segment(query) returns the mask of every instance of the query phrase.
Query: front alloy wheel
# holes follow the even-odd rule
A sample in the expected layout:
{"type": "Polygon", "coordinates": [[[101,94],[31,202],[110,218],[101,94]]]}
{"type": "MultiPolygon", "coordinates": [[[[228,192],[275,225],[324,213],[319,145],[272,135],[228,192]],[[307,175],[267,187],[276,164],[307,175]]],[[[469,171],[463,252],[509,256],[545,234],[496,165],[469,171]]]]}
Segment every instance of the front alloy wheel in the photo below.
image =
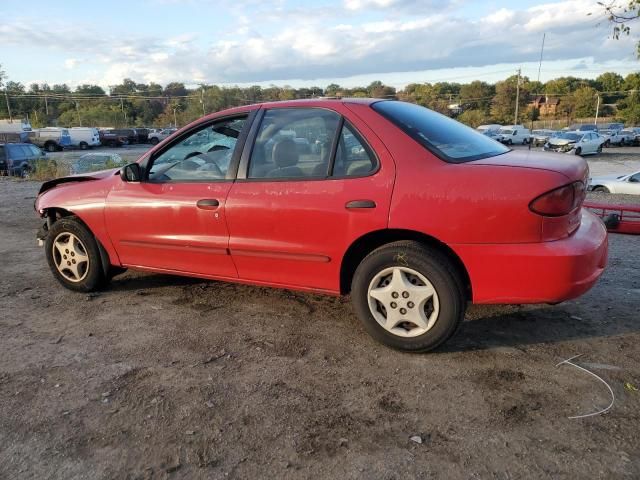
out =
{"type": "Polygon", "coordinates": [[[96,289],[103,285],[107,279],[101,263],[99,249],[96,239],[88,228],[74,216],[68,216],[54,222],[48,232],[45,242],[45,252],[49,266],[55,278],[66,288],[77,291],[88,292],[96,289]]]}
{"type": "Polygon", "coordinates": [[[54,240],[52,246],[52,255],[58,272],[68,281],[76,283],[81,281],[86,277],[89,270],[89,257],[85,246],[73,233],[63,232],[58,235],[54,240]]]}

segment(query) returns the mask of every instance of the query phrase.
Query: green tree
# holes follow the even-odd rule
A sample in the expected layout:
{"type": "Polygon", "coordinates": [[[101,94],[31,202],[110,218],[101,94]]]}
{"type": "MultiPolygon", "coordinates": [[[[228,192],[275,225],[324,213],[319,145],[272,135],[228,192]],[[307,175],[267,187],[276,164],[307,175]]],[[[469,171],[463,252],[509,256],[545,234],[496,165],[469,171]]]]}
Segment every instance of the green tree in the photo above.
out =
{"type": "Polygon", "coordinates": [[[593,87],[581,87],[572,94],[573,114],[575,118],[586,118],[595,116],[598,92],[593,87]]]}
{"type": "Polygon", "coordinates": [[[485,113],[488,112],[491,102],[492,97],[495,95],[495,87],[483,81],[474,81],[468,84],[461,85],[459,92],[459,99],[460,103],[466,106],[470,106],[472,109],[479,110],[485,113]]]}
{"type": "MultiPolygon", "coordinates": [[[[515,117],[515,109],[517,93],[517,87],[518,77],[514,75],[501,82],[496,82],[496,93],[491,106],[491,116],[497,121],[501,123],[509,124],[513,122],[515,117]]],[[[521,122],[523,118],[528,100],[528,77],[520,77],[520,88],[518,104],[519,115],[517,121],[521,122]]]]}
{"type": "Polygon", "coordinates": [[[616,92],[622,89],[623,83],[624,81],[622,76],[616,73],[612,72],[606,72],[596,77],[597,88],[602,92],[616,92]]]}
{"type": "Polygon", "coordinates": [[[472,110],[467,110],[460,114],[457,118],[457,120],[471,127],[475,128],[487,122],[487,118],[485,110],[480,109],[470,109],[472,110]]]}

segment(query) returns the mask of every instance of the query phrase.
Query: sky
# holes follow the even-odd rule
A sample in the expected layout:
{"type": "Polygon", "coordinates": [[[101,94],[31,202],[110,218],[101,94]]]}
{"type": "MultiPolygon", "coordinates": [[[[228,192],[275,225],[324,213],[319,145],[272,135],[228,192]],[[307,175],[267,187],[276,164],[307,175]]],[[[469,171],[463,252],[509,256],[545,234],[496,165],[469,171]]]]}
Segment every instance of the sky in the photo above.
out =
{"type": "MultiPolygon", "coordinates": [[[[610,39],[611,29],[595,0],[494,0],[471,2],[460,0],[320,0],[309,2],[298,0],[156,0],[93,2],[66,0],[61,2],[0,0],[0,11],[14,12],[0,24],[0,64],[10,80],[26,84],[37,83],[97,84],[107,88],[129,77],[137,82],[166,84],[175,80],[191,87],[200,83],[230,85],[324,86],[334,82],[346,87],[365,85],[376,79],[400,89],[409,83],[445,81],[469,82],[476,79],[492,82],[506,78],[520,68],[529,79],[536,80],[543,33],[547,33],[540,77],[542,81],[565,75],[593,78],[605,71],[616,71],[622,75],[640,70],[634,49],[638,36],[610,39]]],[[[640,24],[632,33],[640,32],[640,24]]]]}

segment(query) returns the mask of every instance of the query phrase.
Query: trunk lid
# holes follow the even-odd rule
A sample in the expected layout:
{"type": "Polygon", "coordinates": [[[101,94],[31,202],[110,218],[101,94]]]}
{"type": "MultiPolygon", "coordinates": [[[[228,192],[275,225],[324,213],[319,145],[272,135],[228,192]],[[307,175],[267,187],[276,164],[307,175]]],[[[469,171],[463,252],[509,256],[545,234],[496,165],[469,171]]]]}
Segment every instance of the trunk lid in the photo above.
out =
{"type": "Polygon", "coordinates": [[[586,161],[579,156],[558,154],[547,152],[542,153],[537,151],[527,150],[512,150],[504,154],[484,159],[474,161],[467,164],[472,165],[488,165],[545,170],[559,173],[566,177],[568,183],[575,181],[580,181],[585,182],[588,177],[588,166],[586,161]]]}

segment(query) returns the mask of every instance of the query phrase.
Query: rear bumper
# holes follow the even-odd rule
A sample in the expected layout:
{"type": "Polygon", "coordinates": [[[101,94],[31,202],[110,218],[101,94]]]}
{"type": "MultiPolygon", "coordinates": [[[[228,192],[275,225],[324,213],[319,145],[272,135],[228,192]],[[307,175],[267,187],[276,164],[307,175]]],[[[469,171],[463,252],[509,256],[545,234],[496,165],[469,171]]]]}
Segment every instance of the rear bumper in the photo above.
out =
{"type": "Polygon", "coordinates": [[[580,296],[592,287],[603,272],[607,262],[608,245],[606,228],[601,220],[590,212],[583,210],[580,227],[569,237],[561,240],[528,244],[450,245],[462,260],[467,269],[471,280],[474,303],[485,304],[514,303],[556,303],[580,296]]]}

